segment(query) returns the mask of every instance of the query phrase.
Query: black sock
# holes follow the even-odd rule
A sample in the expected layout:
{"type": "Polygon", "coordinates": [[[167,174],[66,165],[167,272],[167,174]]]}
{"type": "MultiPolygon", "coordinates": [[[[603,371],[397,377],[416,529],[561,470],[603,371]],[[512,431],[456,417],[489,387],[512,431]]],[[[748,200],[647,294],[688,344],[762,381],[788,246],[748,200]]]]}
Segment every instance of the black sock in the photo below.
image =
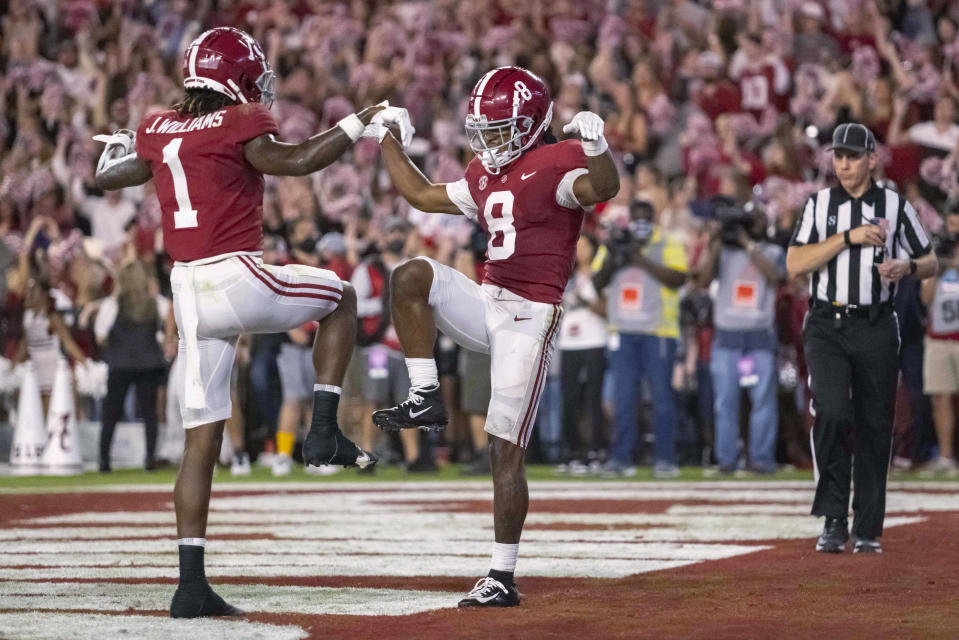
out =
{"type": "Polygon", "coordinates": [[[314,390],[314,401],[311,430],[319,436],[324,437],[332,436],[338,430],[337,421],[337,413],[340,394],[331,391],[319,390],[314,390]]]}
{"type": "Polygon", "coordinates": [[[514,585],[514,574],[513,572],[491,569],[489,572],[488,577],[495,579],[507,586],[514,585]]]}
{"type": "Polygon", "coordinates": [[[197,582],[205,582],[204,557],[204,547],[195,545],[179,545],[179,554],[180,584],[187,584],[197,582]]]}

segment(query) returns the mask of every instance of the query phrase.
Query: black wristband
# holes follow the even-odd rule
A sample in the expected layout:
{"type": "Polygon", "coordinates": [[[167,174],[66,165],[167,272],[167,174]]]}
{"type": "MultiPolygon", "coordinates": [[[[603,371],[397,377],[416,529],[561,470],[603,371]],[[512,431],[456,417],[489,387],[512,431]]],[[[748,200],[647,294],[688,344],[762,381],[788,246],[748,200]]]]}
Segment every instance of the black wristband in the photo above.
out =
{"type": "Polygon", "coordinates": [[[843,232],[843,234],[844,242],[847,247],[851,247],[850,234],[850,230],[847,230],[843,232]]]}
{"type": "Polygon", "coordinates": [[[916,272],[918,267],[917,261],[910,259],[909,264],[909,276],[913,276],[916,272]]]}

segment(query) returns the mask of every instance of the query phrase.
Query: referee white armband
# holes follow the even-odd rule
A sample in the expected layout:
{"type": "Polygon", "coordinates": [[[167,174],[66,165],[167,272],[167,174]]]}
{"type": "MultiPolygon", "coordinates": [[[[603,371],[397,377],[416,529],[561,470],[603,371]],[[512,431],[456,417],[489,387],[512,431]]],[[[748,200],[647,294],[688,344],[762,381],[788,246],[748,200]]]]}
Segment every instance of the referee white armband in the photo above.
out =
{"type": "Polygon", "coordinates": [[[337,126],[341,128],[350,138],[354,142],[360,138],[364,132],[365,126],[363,123],[354,112],[337,122],[337,126]]]}

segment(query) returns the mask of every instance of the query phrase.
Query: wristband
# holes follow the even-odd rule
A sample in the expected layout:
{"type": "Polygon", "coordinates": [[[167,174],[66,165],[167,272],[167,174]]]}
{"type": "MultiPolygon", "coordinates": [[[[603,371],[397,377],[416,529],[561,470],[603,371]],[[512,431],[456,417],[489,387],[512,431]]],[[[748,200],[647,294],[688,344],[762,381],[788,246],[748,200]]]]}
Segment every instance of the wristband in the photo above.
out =
{"type": "Polygon", "coordinates": [[[908,274],[909,276],[913,276],[916,272],[918,267],[917,262],[914,260],[910,259],[909,264],[909,270],[908,274]]]}
{"type": "Polygon", "coordinates": [[[843,232],[843,234],[844,242],[847,247],[851,247],[850,234],[850,230],[847,230],[843,232]]]}
{"type": "Polygon", "coordinates": [[[354,142],[362,136],[365,126],[355,113],[347,116],[337,122],[337,126],[341,128],[350,138],[354,142]]]}
{"type": "Polygon", "coordinates": [[[600,136],[597,140],[588,141],[583,139],[581,142],[583,150],[586,156],[591,157],[601,155],[606,152],[608,148],[608,144],[604,136],[600,136]]]}

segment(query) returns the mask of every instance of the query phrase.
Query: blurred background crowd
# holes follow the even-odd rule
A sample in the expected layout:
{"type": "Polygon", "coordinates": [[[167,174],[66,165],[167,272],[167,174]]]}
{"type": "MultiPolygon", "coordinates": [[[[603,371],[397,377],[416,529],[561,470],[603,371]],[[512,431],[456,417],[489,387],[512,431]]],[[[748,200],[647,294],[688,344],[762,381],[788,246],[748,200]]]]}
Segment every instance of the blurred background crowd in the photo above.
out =
{"type": "MultiPolygon", "coordinates": [[[[164,392],[177,338],[168,316],[170,258],[165,254],[153,184],[106,194],[92,179],[101,147],[91,136],[137,126],[143,115],[181,99],[181,51],[205,28],[228,24],[248,31],[261,42],[278,76],[278,98],[272,109],[284,140],[299,141],[367,105],[386,99],[408,108],[417,131],[410,153],[433,182],[456,181],[471,157],[462,128],[466,102],[473,83],[490,67],[515,64],[541,75],[554,92],[554,134],[580,109],[601,115],[624,185],[616,199],[589,213],[565,302],[567,312],[529,453],[532,461],[555,464],[560,472],[631,475],[642,464],[668,478],[678,465],[702,465],[720,473],[771,472],[781,464],[809,467],[809,399],[800,336],[809,283],[786,280],[783,259],[795,222],[808,196],[832,181],[828,139],[835,124],[852,120],[869,125],[880,143],[880,179],[907,196],[936,240],[943,266],[959,266],[952,239],[959,228],[959,4],[950,0],[476,0],[471,1],[183,0],[8,0],[0,17],[0,349],[9,360],[104,360],[111,369],[106,397],[80,400],[82,414],[105,423],[100,468],[108,470],[111,426],[124,416],[147,423],[147,467],[157,464],[153,442],[159,428],[178,429],[175,405],[164,392]],[[157,343],[141,358],[122,357],[144,335],[157,343]]],[[[406,258],[426,254],[480,279],[486,239],[462,217],[422,214],[396,197],[372,140],[360,140],[347,159],[307,178],[268,178],[264,206],[265,262],[321,265],[352,281],[359,295],[359,335],[340,423],[360,443],[417,473],[451,460],[478,474],[488,469],[482,425],[489,392],[489,359],[461,351],[442,335],[435,349],[452,418],[446,434],[429,438],[414,432],[394,441],[371,427],[370,412],[404,399],[409,383],[388,314],[389,270],[406,258]]],[[[309,414],[310,394],[303,393],[313,326],[285,334],[249,338],[238,357],[231,438],[237,447],[287,473],[292,442],[309,414]]],[[[901,468],[954,457],[940,424],[952,420],[952,397],[933,406],[923,389],[922,370],[926,312],[917,283],[898,288],[902,367],[895,456],[901,468]]],[[[38,363],[42,392],[50,388],[38,363]]],[[[249,458],[235,457],[238,474],[249,458]]]]}

